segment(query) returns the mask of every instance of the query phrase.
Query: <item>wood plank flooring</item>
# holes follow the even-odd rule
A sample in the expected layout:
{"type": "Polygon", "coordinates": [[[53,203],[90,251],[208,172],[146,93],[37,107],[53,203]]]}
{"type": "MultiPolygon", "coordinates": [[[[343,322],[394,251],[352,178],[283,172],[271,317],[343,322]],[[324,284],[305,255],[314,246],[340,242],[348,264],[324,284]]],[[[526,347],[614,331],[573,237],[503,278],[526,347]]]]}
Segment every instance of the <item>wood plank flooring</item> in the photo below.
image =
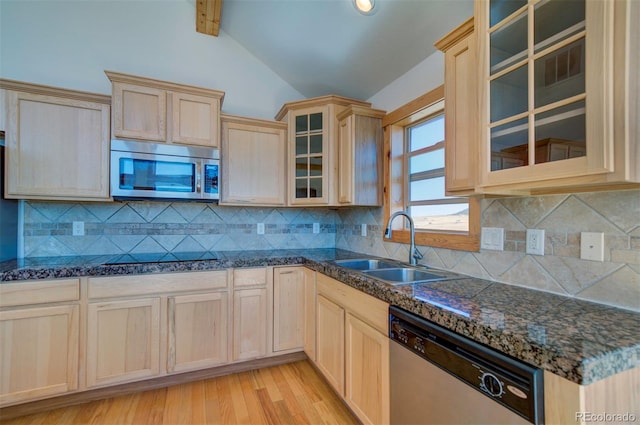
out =
{"type": "Polygon", "coordinates": [[[1,425],[84,424],[124,425],[131,424],[161,424],[165,425],[196,424],[359,424],[356,419],[307,360],[296,362],[148,391],[106,399],[7,420],[0,419],[1,425]]]}

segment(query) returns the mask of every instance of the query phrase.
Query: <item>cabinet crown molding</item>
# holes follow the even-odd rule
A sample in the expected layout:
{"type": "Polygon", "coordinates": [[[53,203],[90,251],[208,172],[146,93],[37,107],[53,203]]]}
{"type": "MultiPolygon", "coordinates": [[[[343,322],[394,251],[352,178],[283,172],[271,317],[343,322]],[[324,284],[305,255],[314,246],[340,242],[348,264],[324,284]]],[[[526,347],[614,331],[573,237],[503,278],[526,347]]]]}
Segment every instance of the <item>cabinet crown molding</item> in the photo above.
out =
{"type": "Polygon", "coordinates": [[[343,111],[336,115],[336,119],[341,120],[350,115],[356,115],[369,117],[374,118],[382,118],[386,115],[386,111],[353,105],[350,105],[343,111]]]}
{"type": "Polygon", "coordinates": [[[474,30],[474,18],[473,16],[461,24],[439,40],[434,43],[434,46],[439,50],[444,52],[454,45],[460,40],[472,33],[474,30]]]}
{"type": "Polygon", "coordinates": [[[264,126],[278,129],[287,130],[287,123],[282,122],[241,116],[228,114],[221,114],[220,116],[222,123],[228,122],[232,122],[237,124],[256,125],[264,126]]]}
{"type": "Polygon", "coordinates": [[[0,89],[29,93],[48,96],[52,96],[77,100],[86,101],[111,105],[111,96],[83,91],[61,88],[45,85],[0,78],[0,89]]]}
{"type": "Polygon", "coordinates": [[[335,95],[328,95],[319,97],[289,102],[285,103],[275,117],[275,120],[279,121],[283,120],[289,111],[330,104],[345,106],[359,106],[365,108],[371,107],[371,103],[351,98],[335,95]]]}
{"type": "Polygon", "coordinates": [[[149,87],[170,91],[175,91],[183,93],[212,97],[218,98],[221,106],[224,100],[225,92],[223,91],[207,88],[172,82],[150,78],[127,74],[105,70],[104,72],[112,83],[117,82],[149,87]]]}

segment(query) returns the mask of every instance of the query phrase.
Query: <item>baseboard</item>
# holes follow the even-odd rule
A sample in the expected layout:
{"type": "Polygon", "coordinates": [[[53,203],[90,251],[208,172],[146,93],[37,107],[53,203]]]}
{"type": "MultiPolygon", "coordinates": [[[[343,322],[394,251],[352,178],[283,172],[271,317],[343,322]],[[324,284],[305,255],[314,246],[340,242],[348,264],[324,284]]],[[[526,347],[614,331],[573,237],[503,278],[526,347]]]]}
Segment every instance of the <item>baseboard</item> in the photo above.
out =
{"type": "Polygon", "coordinates": [[[0,409],[0,420],[4,420],[37,413],[108,398],[166,387],[201,380],[283,364],[308,359],[304,352],[297,352],[288,354],[243,362],[225,365],[207,369],[188,372],[106,387],[67,394],[59,396],[6,407],[0,409]]]}

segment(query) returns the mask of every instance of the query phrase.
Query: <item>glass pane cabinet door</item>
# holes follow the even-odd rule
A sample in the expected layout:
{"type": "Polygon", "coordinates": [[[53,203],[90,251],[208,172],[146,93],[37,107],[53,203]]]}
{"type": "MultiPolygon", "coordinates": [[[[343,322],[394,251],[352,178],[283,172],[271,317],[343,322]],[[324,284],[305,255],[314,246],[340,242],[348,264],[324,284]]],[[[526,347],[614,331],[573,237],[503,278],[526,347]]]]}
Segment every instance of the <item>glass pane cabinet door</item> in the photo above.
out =
{"type": "Polygon", "coordinates": [[[585,65],[586,31],[586,0],[490,0],[488,14],[488,71],[490,171],[495,171],[587,156],[586,131],[586,100],[585,65]]]}
{"type": "Polygon", "coordinates": [[[295,199],[303,199],[322,198],[324,189],[323,186],[323,178],[325,171],[323,144],[324,140],[323,129],[323,112],[299,115],[295,117],[295,199]]]}

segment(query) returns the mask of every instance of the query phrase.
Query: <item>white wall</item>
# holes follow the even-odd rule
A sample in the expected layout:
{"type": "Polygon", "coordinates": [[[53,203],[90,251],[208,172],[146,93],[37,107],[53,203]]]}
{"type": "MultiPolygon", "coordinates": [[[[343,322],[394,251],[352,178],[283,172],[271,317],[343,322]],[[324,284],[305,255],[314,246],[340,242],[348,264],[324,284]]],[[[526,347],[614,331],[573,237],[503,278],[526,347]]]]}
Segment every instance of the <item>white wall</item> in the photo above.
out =
{"type": "Polygon", "coordinates": [[[382,109],[390,112],[443,84],[444,82],[444,53],[437,51],[400,77],[392,82],[367,100],[376,108],[382,109]]]}
{"type": "Polygon", "coordinates": [[[272,119],[284,102],[300,99],[304,97],[221,30],[219,38],[195,32],[195,4],[186,0],[146,0],[132,1],[78,0],[74,1],[58,0],[31,1],[19,0],[0,0],[0,77],[5,78],[106,94],[112,93],[110,83],[103,70],[109,70],[216,89],[226,92],[222,110],[228,113],[272,119]]]}

